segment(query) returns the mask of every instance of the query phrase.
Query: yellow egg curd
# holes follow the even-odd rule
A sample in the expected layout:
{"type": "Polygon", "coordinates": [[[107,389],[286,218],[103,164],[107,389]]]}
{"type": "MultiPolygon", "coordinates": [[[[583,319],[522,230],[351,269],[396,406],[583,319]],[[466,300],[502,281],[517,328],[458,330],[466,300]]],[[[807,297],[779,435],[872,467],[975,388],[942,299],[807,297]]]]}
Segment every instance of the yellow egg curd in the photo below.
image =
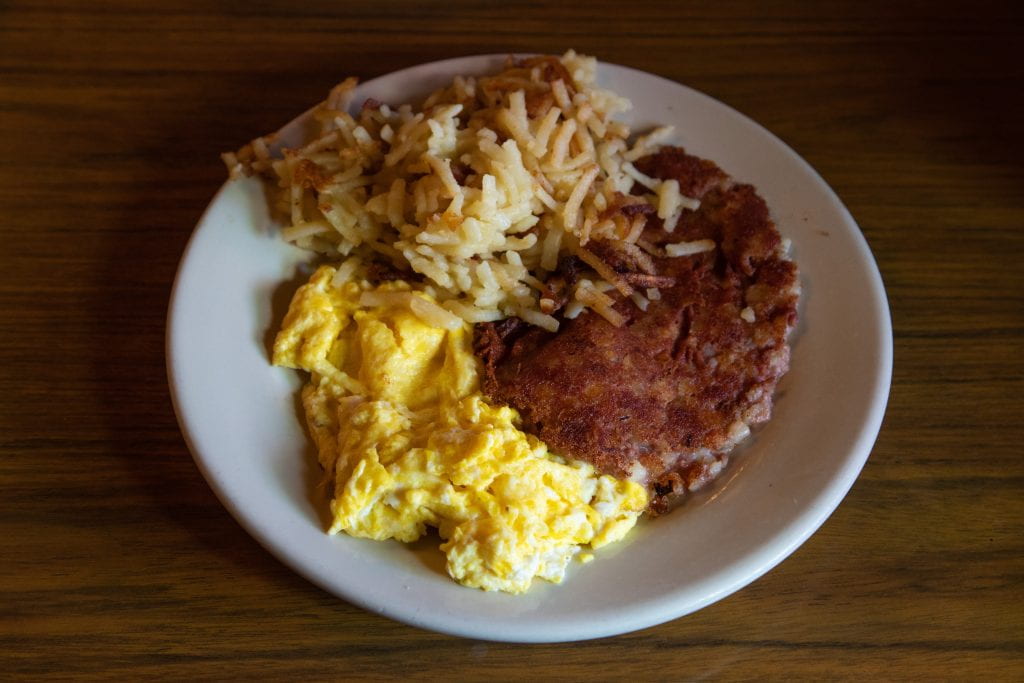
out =
{"type": "Polygon", "coordinates": [[[402,281],[373,286],[358,277],[334,284],[336,269],[322,265],[295,294],[274,345],[273,363],[310,372],[312,377],[301,393],[309,430],[317,446],[319,461],[333,487],[331,534],[343,531],[355,537],[413,542],[433,526],[440,534],[450,576],[464,585],[513,593],[526,591],[536,576],[558,584],[573,556],[590,560],[590,550],[624,538],[648,503],[646,491],[638,484],[598,474],[589,464],[566,461],[548,452],[544,443],[517,428],[518,416],[514,409],[489,405],[479,390],[479,364],[472,351],[472,327],[467,323],[438,327],[428,324],[409,303],[411,297],[433,300],[402,281]]]}

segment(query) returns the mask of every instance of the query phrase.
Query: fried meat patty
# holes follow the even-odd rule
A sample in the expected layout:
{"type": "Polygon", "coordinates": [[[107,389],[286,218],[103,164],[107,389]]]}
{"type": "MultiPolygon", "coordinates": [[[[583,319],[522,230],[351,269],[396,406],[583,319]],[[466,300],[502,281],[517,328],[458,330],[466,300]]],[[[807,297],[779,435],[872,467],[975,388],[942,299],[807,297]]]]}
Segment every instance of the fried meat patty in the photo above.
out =
{"type": "MultiPolygon", "coordinates": [[[[667,244],[711,238],[715,250],[683,257],[651,256],[598,241],[586,245],[636,287],[659,286],[661,299],[651,300],[646,312],[612,289],[616,310],[627,322],[618,328],[591,310],[561,322],[560,330],[553,334],[514,320],[476,325],[475,348],[484,365],[483,391],[491,400],[518,409],[525,429],[545,441],[553,452],[589,462],[604,473],[641,480],[653,491],[652,511],[663,512],[683,494],[708,482],[725,466],[728,451],[749,433],[749,426],[769,419],[775,386],[790,364],[786,337],[796,323],[799,288],[795,264],[788,260],[765,202],[751,185],[735,183],[712,162],[694,157],[677,148],[666,148],[635,163],[640,171],[652,177],[678,180],[682,194],[701,199],[698,210],[684,212],[673,232],[667,232],[656,216],[649,215],[642,237],[648,250],[657,253],[667,244]]],[[[581,264],[567,259],[550,281],[565,290],[576,281],[581,264]]]]}

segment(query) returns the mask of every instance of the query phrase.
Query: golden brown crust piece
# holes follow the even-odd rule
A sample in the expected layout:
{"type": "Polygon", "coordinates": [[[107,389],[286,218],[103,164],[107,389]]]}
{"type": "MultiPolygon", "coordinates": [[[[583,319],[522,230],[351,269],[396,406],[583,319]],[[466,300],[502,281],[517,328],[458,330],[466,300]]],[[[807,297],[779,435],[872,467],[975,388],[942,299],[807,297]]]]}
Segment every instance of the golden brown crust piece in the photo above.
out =
{"type": "MultiPolygon", "coordinates": [[[[523,417],[525,428],[545,441],[553,451],[591,462],[601,471],[625,478],[634,472],[635,462],[645,467],[655,498],[651,509],[664,512],[670,499],[699,486],[719,471],[736,437],[736,422],[755,424],[769,419],[775,385],[788,368],[789,350],[785,338],[796,322],[798,290],[796,266],[781,255],[780,238],[763,200],[751,185],[736,185],[715,165],[671,147],[636,163],[641,172],[660,178],[676,178],[685,193],[702,199],[699,210],[684,213],[674,233],[666,233],[657,217],[650,217],[643,238],[654,246],[700,239],[715,240],[715,251],[678,258],[652,257],[657,275],[629,271],[638,284],[644,276],[662,278],[661,300],[651,301],[646,313],[615,292],[616,309],[628,322],[618,329],[593,312],[562,322],[560,331],[554,335],[513,321],[477,326],[477,350],[485,366],[483,390],[493,400],[515,407],[523,417]],[[755,322],[746,321],[740,312],[750,307],[755,322]]],[[[608,256],[604,257],[619,270],[630,267],[608,256]]]]}

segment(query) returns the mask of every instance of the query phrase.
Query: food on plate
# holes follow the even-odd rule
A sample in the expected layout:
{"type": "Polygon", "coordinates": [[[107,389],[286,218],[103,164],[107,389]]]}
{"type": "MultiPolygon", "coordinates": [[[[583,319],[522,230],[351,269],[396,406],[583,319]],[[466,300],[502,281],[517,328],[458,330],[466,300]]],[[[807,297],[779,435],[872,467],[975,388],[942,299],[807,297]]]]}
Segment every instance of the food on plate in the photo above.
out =
{"type": "MultiPolygon", "coordinates": [[[[652,206],[672,225],[695,202],[681,194],[673,181],[661,182],[641,173],[633,164],[673,132],[665,126],[629,142],[629,127],[612,117],[632,106],[628,100],[595,86],[596,60],[570,52],[561,58],[546,56],[514,60],[498,75],[455,78],[450,86],[434,92],[417,108],[368,100],[354,102],[356,81],[353,77],[339,85],[312,115],[320,124],[320,134],[301,148],[279,150],[281,158],[274,158],[276,137],[261,138],[224,158],[233,177],[255,173],[266,174],[280,186],[274,204],[289,225],[281,232],[286,240],[332,258],[381,263],[425,281],[442,308],[472,324],[515,316],[553,332],[559,328],[545,285],[546,276],[566,254],[581,258],[618,291],[641,300],[645,292],[616,276],[587,245],[612,240],[634,245],[652,206]],[[650,190],[651,197],[631,194],[637,182],[650,190]]],[[[572,318],[587,308],[616,320],[601,297],[592,296],[582,289],[564,315],[572,318]]]]}
{"type": "Polygon", "coordinates": [[[769,416],[775,384],[788,367],[787,335],[796,321],[798,276],[764,202],[752,187],[732,180],[713,163],[666,145],[674,130],[664,126],[637,136],[615,116],[631,108],[630,101],[596,86],[596,60],[569,51],[562,57],[511,58],[498,74],[458,77],[416,106],[356,98],[356,79],[345,80],[312,115],[320,131],[300,148],[284,149],[272,135],[223,156],[232,176],[258,175],[277,185],[272,203],[283,219],[283,238],[328,260],[296,294],[275,344],[273,362],[312,373],[302,396],[309,428],[334,495],[332,532],[409,541],[437,527],[453,578],[467,585],[521,593],[537,575],[558,582],[570,558],[623,537],[644,509],[657,515],[722,471],[729,449],[769,416]]]}
{"type": "Polygon", "coordinates": [[[428,324],[413,312],[419,306],[436,307],[430,296],[402,282],[384,282],[374,287],[361,271],[338,283],[336,268],[322,265],[295,294],[273,348],[273,363],[310,372],[311,380],[301,392],[308,428],[318,448],[320,463],[333,485],[331,534],[342,531],[358,537],[414,542],[432,526],[438,530],[450,575],[464,585],[516,593],[527,590],[535,576],[559,583],[572,557],[623,538],[648,504],[646,492],[639,484],[596,473],[591,465],[580,462],[567,463],[548,453],[545,443],[517,428],[515,411],[489,404],[479,392],[478,363],[472,352],[470,324],[462,322],[450,328],[428,324]]]}
{"type": "MultiPolygon", "coordinates": [[[[625,323],[616,327],[600,316],[584,315],[569,321],[555,334],[510,319],[478,326],[476,348],[485,365],[484,393],[493,401],[518,409],[525,429],[543,439],[550,448],[594,464],[601,471],[642,482],[653,490],[652,508],[663,513],[681,496],[706,484],[722,470],[732,447],[748,435],[750,426],[769,419],[775,386],[790,364],[787,337],[797,318],[798,283],[795,265],[789,259],[763,199],[748,185],[734,183],[713,164],[668,147],[638,161],[637,167],[652,177],[676,180],[701,205],[684,213],[672,233],[652,218],[641,235],[649,249],[643,259],[631,258],[628,252],[596,247],[622,278],[660,285],[660,295],[641,310],[619,292],[608,291],[609,303],[625,323]],[[665,252],[684,244],[692,253],[676,258],[665,252]]],[[[557,277],[579,279],[578,266],[568,262],[557,277]]]]}

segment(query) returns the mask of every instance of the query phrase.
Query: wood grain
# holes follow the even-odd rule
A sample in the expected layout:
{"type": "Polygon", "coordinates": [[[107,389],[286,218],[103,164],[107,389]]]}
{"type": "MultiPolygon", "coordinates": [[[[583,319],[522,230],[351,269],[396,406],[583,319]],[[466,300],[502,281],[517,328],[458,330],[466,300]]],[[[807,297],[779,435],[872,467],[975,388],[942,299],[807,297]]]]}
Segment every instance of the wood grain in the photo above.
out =
{"type": "Polygon", "coordinates": [[[722,2],[702,6],[652,2],[565,2],[250,3],[18,2],[0,4],[0,201],[4,240],[0,262],[0,666],[5,676],[272,678],[568,679],[909,678],[1011,680],[1024,678],[1024,362],[1024,136],[1024,63],[1017,54],[1024,21],[1016,3],[722,2]],[[199,475],[179,433],[168,396],[163,357],[164,317],[175,268],[190,231],[224,175],[217,154],[291,119],[345,75],[372,76],[433,59],[484,52],[561,51],[569,47],[678,80],[726,102],[773,130],[817,168],[850,208],[874,251],[888,290],[895,328],[895,378],[886,420],[870,461],[847,499],[818,533],[780,566],[741,592],[688,617],[632,634],[585,643],[524,646],[469,641],[424,632],[366,613],[313,587],[274,560],[231,519],[199,475]]]}

